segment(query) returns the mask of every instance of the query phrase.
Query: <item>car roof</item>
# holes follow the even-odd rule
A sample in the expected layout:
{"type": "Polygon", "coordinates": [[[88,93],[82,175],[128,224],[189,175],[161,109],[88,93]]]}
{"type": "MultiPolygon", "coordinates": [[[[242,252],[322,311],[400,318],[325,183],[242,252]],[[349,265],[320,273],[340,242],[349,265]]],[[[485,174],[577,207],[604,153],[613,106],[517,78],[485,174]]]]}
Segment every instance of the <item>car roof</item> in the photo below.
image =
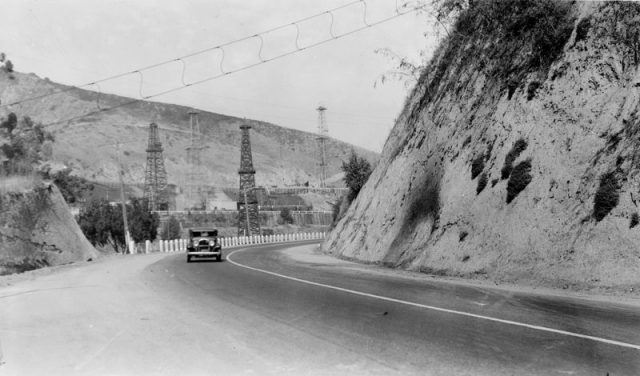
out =
{"type": "Polygon", "coordinates": [[[212,227],[199,227],[197,228],[190,228],[187,230],[192,231],[217,231],[217,229],[212,227]]]}

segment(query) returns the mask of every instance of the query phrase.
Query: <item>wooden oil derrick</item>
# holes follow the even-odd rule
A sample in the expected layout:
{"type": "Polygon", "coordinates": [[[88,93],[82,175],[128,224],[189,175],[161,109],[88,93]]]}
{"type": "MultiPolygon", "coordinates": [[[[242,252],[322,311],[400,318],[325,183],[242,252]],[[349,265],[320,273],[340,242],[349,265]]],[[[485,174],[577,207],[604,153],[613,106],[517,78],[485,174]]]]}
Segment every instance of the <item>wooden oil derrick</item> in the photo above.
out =
{"type": "Polygon", "coordinates": [[[244,124],[240,126],[242,132],[241,139],[241,153],[239,173],[239,195],[237,204],[238,214],[238,235],[260,235],[259,211],[255,182],[255,170],[253,165],[249,130],[252,128],[248,124],[244,124]]]}
{"type": "Polygon", "coordinates": [[[147,201],[149,210],[168,210],[167,183],[167,176],[164,164],[163,151],[162,145],[159,138],[157,124],[151,123],[149,129],[149,136],[148,145],[146,150],[147,156],[145,174],[144,197],[147,201]]]}

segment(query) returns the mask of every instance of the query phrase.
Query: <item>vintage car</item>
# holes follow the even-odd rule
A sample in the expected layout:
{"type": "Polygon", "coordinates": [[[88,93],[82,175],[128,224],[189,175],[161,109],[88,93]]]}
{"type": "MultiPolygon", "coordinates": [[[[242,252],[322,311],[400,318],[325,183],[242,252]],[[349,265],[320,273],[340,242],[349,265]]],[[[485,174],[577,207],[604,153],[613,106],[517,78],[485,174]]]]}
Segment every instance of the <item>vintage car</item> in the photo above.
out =
{"type": "Polygon", "coordinates": [[[194,228],[188,230],[189,240],[187,247],[187,262],[191,262],[192,258],[207,258],[214,259],[221,262],[222,254],[220,241],[218,238],[218,233],[217,229],[211,228],[194,228]]]}

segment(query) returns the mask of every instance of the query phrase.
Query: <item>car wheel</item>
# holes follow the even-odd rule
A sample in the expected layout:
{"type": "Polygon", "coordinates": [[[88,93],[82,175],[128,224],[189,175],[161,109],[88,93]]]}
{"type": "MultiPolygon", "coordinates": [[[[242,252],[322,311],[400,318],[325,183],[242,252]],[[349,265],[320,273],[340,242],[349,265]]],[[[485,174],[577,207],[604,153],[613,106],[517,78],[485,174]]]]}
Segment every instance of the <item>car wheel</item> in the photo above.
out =
{"type": "Polygon", "coordinates": [[[190,263],[191,261],[191,257],[189,254],[187,257],[187,263],[190,263]]]}
{"type": "Polygon", "coordinates": [[[222,256],[220,255],[218,257],[217,255],[217,260],[219,263],[222,259],[222,256]]]}

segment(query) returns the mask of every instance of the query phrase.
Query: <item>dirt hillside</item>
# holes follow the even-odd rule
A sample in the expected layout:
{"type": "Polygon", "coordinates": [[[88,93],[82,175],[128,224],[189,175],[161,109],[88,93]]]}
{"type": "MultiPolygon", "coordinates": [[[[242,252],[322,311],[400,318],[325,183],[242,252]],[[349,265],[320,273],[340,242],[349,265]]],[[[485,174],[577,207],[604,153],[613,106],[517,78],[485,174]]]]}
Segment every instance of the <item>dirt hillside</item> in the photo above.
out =
{"type": "Polygon", "coordinates": [[[416,86],[385,145],[380,162],[362,191],[323,245],[323,250],[348,258],[437,274],[560,287],[631,289],[640,287],[640,227],[638,223],[640,188],[640,4],[631,2],[483,2],[472,2],[472,8],[462,12],[449,38],[444,40],[416,86]]]}
{"type": "MultiPolygon", "coordinates": [[[[169,183],[181,187],[185,180],[187,169],[186,149],[190,142],[189,112],[194,109],[177,105],[142,101],[83,117],[77,116],[131,102],[131,98],[74,89],[31,74],[0,72],[0,102],[5,104],[62,90],[63,92],[2,109],[2,117],[12,110],[20,117],[27,116],[46,125],[46,130],[52,132],[57,139],[53,147],[53,161],[73,168],[74,174],[96,181],[118,182],[116,142],[122,142],[122,161],[125,168],[125,183],[130,184],[143,183],[150,122],[158,123],[169,183]]],[[[273,124],[247,119],[252,126],[251,137],[254,165],[257,171],[256,178],[259,185],[303,184],[308,181],[316,185],[319,177],[317,135],[281,127],[273,124]]],[[[214,186],[237,186],[240,155],[240,126],[245,120],[230,116],[198,110],[203,144],[202,159],[204,177],[214,186]]],[[[372,161],[377,160],[377,154],[334,139],[327,141],[328,177],[339,173],[341,161],[347,159],[352,149],[372,161]]],[[[309,116],[316,116],[312,108],[309,116]]]]}
{"type": "Polygon", "coordinates": [[[20,178],[11,178],[19,188],[7,190],[5,185],[0,192],[0,275],[15,273],[47,266],[51,266],[95,259],[98,253],[85,237],[69,210],[67,205],[58,189],[53,184],[37,183],[33,187],[29,181],[19,182],[20,178]]]}

